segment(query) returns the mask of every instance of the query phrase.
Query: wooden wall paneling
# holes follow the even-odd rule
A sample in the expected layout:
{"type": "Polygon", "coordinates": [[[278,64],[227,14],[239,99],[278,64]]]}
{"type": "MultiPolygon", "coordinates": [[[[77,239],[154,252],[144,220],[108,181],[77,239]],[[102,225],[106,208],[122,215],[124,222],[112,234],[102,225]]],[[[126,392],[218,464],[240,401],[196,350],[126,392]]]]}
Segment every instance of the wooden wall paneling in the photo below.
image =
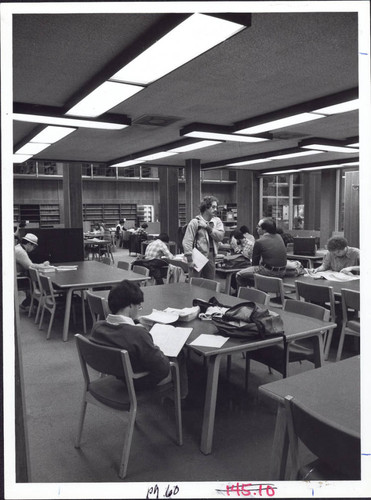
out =
{"type": "Polygon", "coordinates": [[[329,169],[321,171],[321,185],[320,216],[320,247],[324,247],[331,236],[335,228],[335,222],[336,212],[335,208],[336,200],[336,169],[329,169]]]}
{"type": "Polygon", "coordinates": [[[359,174],[358,170],[353,172],[346,172],[345,175],[344,204],[344,236],[347,240],[350,246],[359,248],[360,243],[359,226],[360,209],[359,204],[359,174]]]}
{"type": "Polygon", "coordinates": [[[237,173],[236,199],[237,207],[237,226],[247,225],[252,233],[254,231],[259,218],[259,183],[257,175],[252,171],[242,170],[238,170],[237,173]]]}
{"type": "Polygon", "coordinates": [[[81,164],[75,164],[71,163],[69,164],[64,164],[63,169],[63,184],[64,206],[64,219],[65,227],[83,228],[82,199],[82,169],[81,164]]]}
{"type": "Polygon", "coordinates": [[[308,172],[303,175],[303,180],[304,186],[303,190],[304,208],[304,229],[313,230],[320,230],[321,206],[321,172],[308,172]]]}
{"type": "Polygon", "coordinates": [[[199,213],[199,208],[201,197],[201,165],[200,160],[196,159],[188,159],[185,163],[185,193],[186,215],[186,220],[189,221],[190,220],[199,213]]]}
{"type": "Polygon", "coordinates": [[[159,167],[159,186],[160,196],[159,217],[161,232],[165,232],[168,234],[171,241],[177,241],[178,221],[178,169],[173,167],[159,167]]]}

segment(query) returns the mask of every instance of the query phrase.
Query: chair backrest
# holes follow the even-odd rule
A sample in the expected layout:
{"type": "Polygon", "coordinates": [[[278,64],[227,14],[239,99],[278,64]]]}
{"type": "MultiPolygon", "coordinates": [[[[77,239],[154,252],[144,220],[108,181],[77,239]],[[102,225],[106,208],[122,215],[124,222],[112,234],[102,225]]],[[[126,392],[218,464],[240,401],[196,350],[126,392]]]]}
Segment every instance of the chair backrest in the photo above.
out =
{"type": "Polygon", "coordinates": [[[111,265],[111,259],[108,257],[102,257],[101,262],[107,265],[111,265]]]}
{"type": "Polygon", "coordinates": [[[40,283],[41,287],[41,291],[44,296],[45,297],[49,299],[55,304],[56,302],[55,298],[54,291],[51,280],[49,276],[46,276],[41,273],[39,273],[40,283]]]}
{"type": "Polygon", "coordinates": [[[37,293],[41,293],[41,287],[39,275],[37,269],[30,267],[29,270],[29,274],[31,281],[33,291],[37,293]]]}
{"type": "Polygon", "coordinates": [[[174,265],[169,263],[168,265],[166,281],[167,284],[174,283],[182,282],[186,282],[188,279],[188,274],[185,273],[182,267],[178,265],[174,265]]]}
{"type": "Polygon", "coordinates": [[[118,261],[117,266],[118,268],[126,270],[130,270],[131,266],[131,263],[127,261],[118,261]]]}
{"type": "Polygon", "coordinates": [[[192,277],[190,280],[190,284],[193,285],[197,286],[218,292],[220,291],[220,283],[214,280],[203,278],[196,277],[192,277]]]}
{"type": "Polygon", "coordinates": [[[277,297],[281,299],[282,305],[285,299],[284,296],[284,291],[283,282],[282,278],[266,276],[258,274],[254,274],[254,280],[255,288],[259,290],[263,291],[267,293],[275,293],[277,297]]]}
{"type": "Polygon", "coordinates": [[[150,273],[149,269],[143,266],[137,265],[133,265],[132,270],[134,272],[138,274],[140,274],[144,276],[148,277],[150,273]]]}
{"type": "Polygon", "coordinates": [[[244,287],[239,287],[237,297],[240,298],[255,302],[256,303],[264,305],[269,305],[270,300],[270,296],[265,292],[257,289],[256,288],[244,287]]]}
{"type": "Polygon", "coordinates": [[[172,265],[181,268],[185,274],[188,274],[189,272],[189,267],[187,263],[176,259],[168,259],[167,262],[172,265]]]}
{"type": "Polygon", "coordinates": [[[329,321],[330,314],[329,310],[321,306],[307,302],[304,302],[300,300],[290,299],[286,299],[283,306],[283,310],[303,315],[318,319],[324,321],[329,321]]]}
{"type": "Polygon", "coordinates": [[[305,301],[319,305],[323,305],[330,302],[330,319],[335,322],[335,300],[332,286],[326,286],[318,285],[310,283],[305,283],[300,281],[296,281],[296,297],[298,300],[302,297],[305,301]]]}
{"type": "Polygon", "coordinates": [[[348,309],[352,309],[358,313],[360,312],[360,292],[355,290],[347,289],[341,289],[342,305],[343,320],[346,324],[348,321],[348,309]]]}
{"type": "Polygon", "coordinates": [[[285,406],[290,443],[290,448],[295,469],[298,471],[299,465],[297,450],[297,439],[299,438],[310,451],[316,455],[319,459],[333,470],[346,478],[360,479],[360,434],[347,430],[336,423],[321,416],[307,408],[300,402],[291,396],[286,396],[285,401],[285,406]]]}
{"type": "Polygon", "coordinates": [[[92,316],[93,322],[94,323],[97,321],[101,320],[106,318],[106,311],[104,305],[104,300],[102,297],[95,295],[87,290],[86,295],[90,311],[92,316]]]}

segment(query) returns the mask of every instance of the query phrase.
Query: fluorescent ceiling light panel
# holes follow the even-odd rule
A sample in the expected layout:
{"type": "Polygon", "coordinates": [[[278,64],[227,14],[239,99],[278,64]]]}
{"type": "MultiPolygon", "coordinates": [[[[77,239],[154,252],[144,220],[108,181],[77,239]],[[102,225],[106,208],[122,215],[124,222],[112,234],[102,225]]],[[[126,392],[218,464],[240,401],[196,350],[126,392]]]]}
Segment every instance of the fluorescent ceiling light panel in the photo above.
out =
{"type": "Polygon", "coordinates": [[[23,154],[13,154],[13,163],[22,163],[26,161],[32,157],[34,155],[30,154],[31,155],[23,154]]]}
{"type": "Polygon", "coordinates": [[[47,127],[29,141],[32,143],[47,143],[51,144],[60,140],[70,134],[76,130],[76,128],[65,127],[51,126],[47,126],[47,127]]]}
{"type": "Polygon", "coordinates": [[[146,85],[158,79],[186,63],[242,30],[246,26],[202,14],[193,14],[142,53],[111,77],[111,80],[116,80],[146,85]]]}
{"type": "Polygon", "coordinates": [[[299,113],[301,114],[294,115],[284,118],[275,120],[258,125],[245,128],[237,131],[238,133],[243,134],[247,133],[252,134],[266,132],[273,130],[291,126],[325,117],[324,116],[310,113],[299,113]]]}
{"type": "Polygon", "coordinates": [[[87,128],[102,129],[119,130],[128,127],[128,124],[111,123],[107,122],[91,121],[80,119],[64,117],[56,117],[40,115],[27,114],[17,113],[13,113],[13,120],[18,121],[33,123],[37,123],[49,125],[72,126],[72,127],[87,128]]]}
{"type": "Polygon", "coordinates": [[[17,151],[16,150],[16,154],[20,154],[33,155],[37,154],[50,146],[50,144],[40,143],[33,143],[29,142],[22,147],[17,151]]]}
{"type": "Polygon", "coordinates": [[[312,171],[317,170],[330,169],[339,168],[343,166],[344,165],[336,164],[334,165],[326,165],[314,167],[310,167],[303,169],[300,170],[304,172],[307,171],[312,171]]]}
{"type": "Polygon", "coordinates": [[[309,144],[311,145],[300,146],[306,149],[317,149],[323,151],[329,152],[350,153],[352,154],[359,151],[355,149],[347,147],[337,146],[328,145],[322,144],[309,144]]]}
{"type": "Polygon", "coordinates": [[[341,113],[359,109],[359,99],[355,99],[353,100],[333,105],[318,109],[313,111],[315,113],[321,113],[326,115],[328,114],[329,115],[341,113]]]}
{"type": "Polygon", "coordinates": [[[354,148],[359,148],[359,142],[357,142],[355,143],[349,144],[346,146],[354,148]]]}
{"type": "Polygon", "coordinates": [[[143,86],[132,85],[110,81],[106,81],[94,90],[69,110],[65,115],[70,115],[90,117],[96,117],[111,109],[143,89],[143,86]]]}
{"type": "Polygon", "coordinates": [[[213,132],[195,131],[191,131],[183,135],[186,136],[196,138],[211,139],[215,139],[223,141],[247,142],[251,143],[258,142],[263,142],[269,139],[264,138],[233,134],[229,134],[213,132]]]}
{"type": "Polygon", "coordinates": [[[166,157],[172,156],[178,153],[173,152],[169,152],[164,151],[152,154],[151,154],[138,158],[138,160],[143,161],[155,160],[166,157]]]}
{"type": "Polygon", "coordinates": [[[115,164],[111,165],[111,167],[127,167],[139,164],[143,162],[139,159],[135,160],[131,160],[125,161],[115,164]]]}
{"type": "Polygon", "coordinates": [[[273,175],[277,175],[291,173],[295,173],[301,171],[297,169],[292,169],[290,170],[274,171],[261,174],[264,176],[273,175]]]}
{"type": "Polygon", "coordinates": [[[235,163],[228,163],[227,166],[236,166],[253,164],[260,163],[268,162],[271,160],[267,158],[264,159],[262,159],[248,160],[235,163]]]}
{"type": "Polygon", "coordinates": [[[322,153],[324,151],[304,151],[302,152],[298,152],[289,154],[277,155],[267,158],[267,160],[278,160],[292,158],[310,155],[322,153]]]}
{"type": "Polygon", "coordinates": [[[206,141],[202,141],[195,143],[182,146],[172,149],[167,150],[170,151],[174,153],[182,153],[199,149],[215,145],[221,143],[221,141],[217,141],[205,140],[206,141]]]}

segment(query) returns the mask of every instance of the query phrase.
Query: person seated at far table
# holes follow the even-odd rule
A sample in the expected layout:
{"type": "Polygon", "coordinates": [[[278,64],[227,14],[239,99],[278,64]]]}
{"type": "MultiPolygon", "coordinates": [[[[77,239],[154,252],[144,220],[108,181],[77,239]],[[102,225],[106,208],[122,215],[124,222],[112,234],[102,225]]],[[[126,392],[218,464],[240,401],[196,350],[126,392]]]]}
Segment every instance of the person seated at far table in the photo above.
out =
{"type": "Polygon", "coordinates": [[[249,285],[251,279],[255,273],[261,274],[266,276],[283,277],[286,271],[287,258],[286,255],[286,248],[281,237],[276,230],[276,224],[274,220],[270,218],[262,218],[257,225],[257,231],[259,235],[259,239],[255,241],[252,256],[252,266],[243,269],[236,274],[237,287],[249,285]]]}
{"type": "MultiPolygon", "coordinates": [[[[38,237],[31,233],[27,233],[18,244],[14,247],[15,255],[16,268],[17,276],[28,276],[28,271],[30,267],[37,269],[41,269],[46,267],[50,265],[50,261],[45,261],[40,264],[33,263],[28,255],[35,250],[38,245],[38,237]]],[[[25,290],[26,297],[20,305],[21,310],[25,310],[29,307],[31,300],[30,294],[28,290],[25,290]]]]}
{"type": "Polygon", "coordinates": [[[324,257],[321,266],[313,270],[314,273],[329,270],[340,272],[349,275],[360,273],[360,250],[357,248],[348,246],[348,242],[344,237],[334,236],[327,241],[327,252],[324,257]]]}
{"type": "Polygon", "coordinates": [[[169,243],[169,236],[165,233],[161,233],[158,238],[150,242],[147,246],[145,253],[144,260],[141,265],[143,265],[150,270],[150,274],[155,280],[157,285],[163,284],[163,278],[166,277],[167,267],[168,265],[166,261],[162,260],[164,256],[169,259],[173,259],[174,257],[165,243],[169,243]]]}
{"type": "Polygon", "coordinates": [[[239,230],[247,240],[249,240],[254,243],[255,241],[255,237],[251,234],[249,229],[246,225],[242,225],[239,229],[239,230]]]}
{"type": "MultiPolygon", "coordinates": [[[[138,284],[124,280],[111,289],[108,296],[108,304],[110,312],[105,320],[98,321],[93,327],[90,336],[90,340],[98,344],[127,350],[129,355],[132,366],[134,372],[150,372],[147,376],[134,381],[135,389],[146,389],[169,382],[171,378],[169,359],[164,354],[154,343],[151,335],[145,327],[139,324],[137,320],[139,312],[142,308],[143,293],[138,284]]],[[[188,381],[185,366],[180,362],[181,384],[181,398],[185,398],[188,392],[188,381]]]]}
{"type": "Polygon", "coordinates": [[[280,235],[283,240],[286,247],[288,246],[286,245],[293,243],[294,241],[294,237],[289,233],[285,233],[283,229],[280,227],[278,227],[276,232],[280,235]]]}
{"type": "Polygon", "coordinates": [[[234,230],[231,236],[230,245],[234,253],[243,255],[246,259],[251,260],[255,241],[251,241],[251,239],[247,239],[242,232],[238,230],[234,230]]]}

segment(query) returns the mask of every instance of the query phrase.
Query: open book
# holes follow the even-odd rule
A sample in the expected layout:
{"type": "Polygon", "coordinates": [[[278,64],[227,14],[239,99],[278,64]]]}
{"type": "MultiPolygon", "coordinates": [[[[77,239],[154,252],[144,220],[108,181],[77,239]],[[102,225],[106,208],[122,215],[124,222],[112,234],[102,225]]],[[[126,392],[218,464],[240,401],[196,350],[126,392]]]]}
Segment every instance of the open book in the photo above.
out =
{"type": "Polygon", "coordinates": [[[155,345],[157,345],[163,352],[167,356],[172,357],[176,357],[180,352],[192,331],[192,328],[175,327],[171,325],[157,324],[157,323],[151,328],[150,333],[153,339],[155,345]]]}
{"type": "Polygon", "coordinates": [[[321,279],[321,278],[332,281],[343,282],[351,281],[353,280],[360,279],[360,275],[350,275],[339,272],[331,271],[321,271],[323,272],[313,273],[309,273],[309,276],[315,279],[321,279]]]}

